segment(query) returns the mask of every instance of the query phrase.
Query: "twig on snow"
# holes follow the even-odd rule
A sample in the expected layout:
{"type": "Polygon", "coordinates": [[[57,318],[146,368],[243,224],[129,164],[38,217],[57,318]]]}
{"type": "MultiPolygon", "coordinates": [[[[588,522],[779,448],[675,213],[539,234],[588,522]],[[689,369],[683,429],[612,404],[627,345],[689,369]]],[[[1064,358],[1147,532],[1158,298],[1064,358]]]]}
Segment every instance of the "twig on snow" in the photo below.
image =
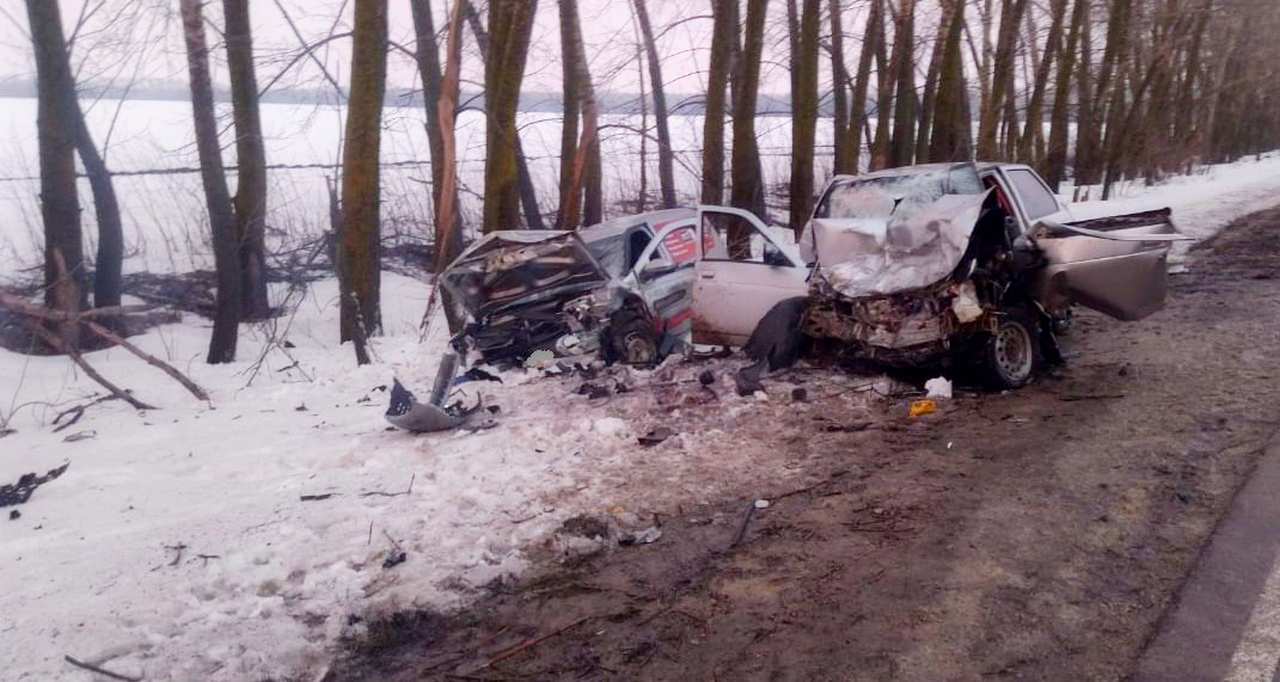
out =
{"type": "Polygon", "coordinates": [[[92,379],[105,388],[115,397],[125,401],[135,408],[141,410],[151,410],[156,408],[135,398],[127,391],[117,386],[98,373],[83,357],[78,351],[64,343],[62,339],[48,330],[38,323],[28,320],[27,325],[29,329],[57,350],[66,354],[92,379]]]}
{"type": "Polygon", "coordinates": [[[496,664],[534,647],[545,641],[557,636],[577,626],[590,619],[590,616],[585,616],[573,622],[547,634],[536,638],[526,640],[519,644],[509,648],[498,654],[492,658],[485,664],[484,668],[490,668],[496,664]]]}
{"type": "Polygon", "coordinates": [[[383,491],[369,491],[360,493],[360,497],[378,496],[387,497],[393,497],[411,494],[415,479],[416,479],[416,471],[411,475],[411,479],[406,490],[398,492],[390,493],[383,491]]]}
{"type": "Polygon", "coordinates": [[[141,682],[142,677],[133,677],[113,672],[91,664],[80,661],[69,655],[64,655],[64,660],[69,663],[75,666],[109,678],[126,682],[141,682]]]}

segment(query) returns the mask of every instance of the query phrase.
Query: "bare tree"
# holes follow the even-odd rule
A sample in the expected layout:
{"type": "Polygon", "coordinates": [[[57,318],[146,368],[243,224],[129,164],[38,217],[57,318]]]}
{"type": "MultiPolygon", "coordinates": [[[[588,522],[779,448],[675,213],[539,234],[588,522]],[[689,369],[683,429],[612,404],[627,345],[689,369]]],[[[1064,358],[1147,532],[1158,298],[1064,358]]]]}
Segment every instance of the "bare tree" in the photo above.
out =
{"type": "Polygon", "coordinates": [[[731,65],[732,43],[736,41],[737,26],[732,22],[736,14],[730,4],[736,4],[738,0],[711,0],[713,17],[712,38],[703,133],[702,180],[701,201],[705,204],[717,205],[723,203],[724,191],[724,130],[726,107],[726,97],[731,65]]]}
{"type": "Polygon", "coordinates": [[[486,150],[483,230],[488,231],[513,228],[519,224],[518,163],[518,144],[516,115],[536,6],[535,0],[490,0],[488,22],[493,32],[491,36],[494,49],[489,49],[485,64],[486,121],[486,150]]]}
{"type": "MultiPolygon", "coordinates": [[[[41,184],[40,198],[45,241],[44,266],[45,302],[49,308],[70,313],[79,311],[84,293],[83,246],[76,183],[75,153],[79,114],[58,3],[53,0],[27,0],[27,10],[37,70],[37,130],[41,184]]],[[[63,342],[73,349],[78,343],[78,325],[65,323],[60,325],[63,342]]]]}
{"type": "Polygon", "coordinates": [[[990,97],[984,100],[980,116],[977,149],[978,158],[995,159],[1003,156],[997,142],[1001,117],[1006,113],[1006,106],[1013,103],[1013,92],[1015,85],[1015,51],[1023,14],[1027,5],[1027,0],[1003,0],[1000,25],[995,54],[990,97]]]}
{"type": "Polygon", "coordinates": [[[933,162],[968,160],[971,155],[971,121],[961,44],[964,23],[963,10],[964,0],[951,0],[949,16],[938,72],[938,82],[931,123],[932,129],[929,140],[928,160],[933,162]]]}
{"type": "Polygon", "coordinates": [[[636,13],[646,49],[658,142],[659,180],[663,208],[672,208],[676,206],[676,199],[674,181],[674,158],[671,143],[665,94],[660,61],[652,28],[644,0],[633,0],[636,13]]]}
{"type": "Polygon", "coordinates": [[[387,19],[387,0],[355,0],[349,105],[344,140],[341,209],[342,225],[338,243],[340,294],[340,331],[342,341],[353,341],[358,364],[368,364],[370,359],[366,345],[369,337],[380,333],[380,165],[381,121],[386,79],[387,19]]]}
{"type": "Polygon", "coordinates": [[[759,82],[761,56],[763,51],[765,17],[769,0],[748,0],[742,51],[736,65],[733,87],[733,140],[731,164],[732,173],[731,204],[736,207],[754,211],[765,219],[764,189],[754,128],[759,82]]]}
{"type": "MultiPolygon", "coordinates": [[[[851,110],[848,135],[852,146],[849,172],[856,173],[859,169],[863,132],[867,122],[867,99],[873,61],[878,50],[882,50],[883,38],[882,24],[883,0],[871,0],[870,11],[868,17],[850,104],[851,110]]],[[[866,141],[869,147],[873,142],[869,134],[866,141]]]]}
{"type": "MultiPolygon", "coordinates": [[[[448,223],[441,222],[442,191],[448,170],[445,163],[445,142],[440,113],[441,89],[443,79],[430,0],[409,0],[417,39],[414,54],[422,86],[426,121],[425,126],[431,158],[432,184],[432,199],[435,228],[435,249],[433,271],[439,273],[460,253],[462,246],[460,212],[453,210],[448,223]]],[[[456,209],[457,201],[456,196],[451,199],[456,209]]]]}
{"type": "MultiPolygon", "coordinates": [[[[542,216],[522,145],[518,132],[514,136],[515,158],[520,203],[523,208],[526,224],[529,229],[542,229],[542,216]]],[[[480,54],[486,65],[486,79],[488,72],[489,52],[489,37],[471,0],[460,0],[462,11],[474,34],[480,54]]],[[[492,227],[486,224],[481,228],[487,231],[498,229],[508,229],[516,226],[513,224],[505,227],[501,226],[492,227]]],[[[530,16],[536,8],[536,0],[530,0],[530,16]]],[[[522,50],[527,53],[528,41],[526,36],[522,50]]],[[[503,35],[509,34],[504,29],[503,35]]]]}
{"type": "Polygon", "coordinates": [[[241,279],[240,301],[242,319],[262,319],[270,314],[266,282],[265,245],[265,219],[267,207],[267,181],[266,158],[258,100],[258,89],[254,63],[248,0],[223,0],[226,25],[225,38],[236,138],[237,170],[237,189],[233,199],[241,279]]]}
{"type": "Polygon", "coordinates": [[[217,283],[214,324],[207,361],[211,364],[231,362],[235,359],[241,303],[241,280],[233,210],[222,161],[209,67],[209,50],[205,42],[201,0],[179,0],[186,48],[197,150],[200,159],[201,175],[209,218],[214,252],[217,283]]]}
{"type": "Polygon", "coordinates": [[[796,42],[797,52],[792,59],[795,87],[792,93],[792,157],[789,207],[790,211],[790,225],[798,238],[812,209],[814,189],[814,149],[818,107],[818,39],[821,11],[820,0],[804,0],[800,18],[800,30],[796,42]]]}
{"type": "Polygon", "coordinates": [[[894,166],[910,165],[913,159],[916,141],[916,107],[914,51],[914,32],[915,0],[900,0],[896,25],[892,65],[897,90],[894,99],[893,134],[890,146],[890,163],[894,166]]]}
{"type": "Polygon", "coordinates": [[[833,145],[833,172],[837,174],[856,172],[856,147],[859,138],[855,129],[851,131],[849,126],[850,114],[848,98],[849,78],[844,55],[843,8],[840,0],[828,0],[831,35],[830,46],[832,73],[833,145]]]}

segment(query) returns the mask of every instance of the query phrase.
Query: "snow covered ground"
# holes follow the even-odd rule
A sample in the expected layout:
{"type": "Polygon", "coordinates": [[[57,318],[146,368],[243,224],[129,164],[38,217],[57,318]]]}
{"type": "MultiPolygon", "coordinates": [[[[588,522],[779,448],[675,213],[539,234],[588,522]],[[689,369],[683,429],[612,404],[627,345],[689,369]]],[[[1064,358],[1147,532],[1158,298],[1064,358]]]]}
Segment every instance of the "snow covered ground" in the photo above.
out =
{"type": "MultiPolygon", "coordinates": [[[[382,416],[392,375],[423,394],[431,382],[442,341],[437,334],[420,343],[417,328],[428,295],[425,283],[387,273],[383,283],[386,335],[376,342],[377,363],[357,369],[350,348],[338,345],[334,282],[314,283],[294,316],[277,321],[276,334],[294,344],[288,354],[271,349],[256,375],[251,368],[267,340],[267,326],[244,325],[238,363],[215,367],[202,364],[210,323],[192,316],[134,338],[135,343],[187,372],[212,394],[209,404],[198,401],[159,372],[119,348],[88,354],[93,366],[162,409],[140,413],[115,400],[91,406],[76,425],[55,434],[51,421],[59,412],[101,394],[66,358],[40,358],[0,350],[0,415],[16,432],[0,438],[0,484],[71,462],[66,474],[38,489],[15,520],[0,516],[0,667],[6,680],[90,679],[62,659],[66,655],[150,680],[237,680],[320,674],[337,638],[361,627],[350,619],[413,606],[447,608],[465,605],[481,585],[527,568],[531,548],[543,547],[565,518],[586,512],[636,521],[760,484],[785,489],[796,458],[815,446],[812,434],[786,420],[788,386],[774,384],[768,402],[738,397],[723,383],[712,401],[692,377],[706,365],[679,365],[620,377],[635,390],[595,401],[574,393],[583,377],[534,378],[507,372],[504,384],[468,384],[464,390],[502,408],[496,429],[420,436],[388,430],[382,416]],[[751,434],[794,430],[795,453],[765,452],[751,434]],[[635,438],[658,424],[675,428],[677,435],[652,448],[640,448],[635,438]],[[397,546],[407,554],[404,563],[384,568],[384,561],[397,546]]],[[[1183,231],[1204,238],[1242,214],[1280,204],[1280,157],[1270,154],[1150,188],[1125,187],[1120,200],[1072,205],[1077,216],[1171,205],[1183,231]]],[[[833,413],[857,411],[868,397],[850,377],[815,378],[833,384],[833,413]]]]}
{"type": "MultiPolygon", "coordinates": [[[[67,473],[38,489],[15,520],[0,519],[0,664],[5,680],[87,679],[87,674],[63,662],[64,654],[149,680],[242,680],[321,672],[337,637],[354,629],[348,619],[411,606],[449,607],[463,604],[478,586],[524,568],[526,551],[572,514],[609,514],[637,522],[709,499],[727,488],[763,481],[782,487],[789,476],[787,457],[747,445],[753,430],[777,432],[790,387],[780,385],[771,403],[735,396],[728,384],[717,385],[715,405],[693,377],[706,363],[623,375],[632,392],[594,400],[573,393],[583,378],[504,375],[505,384],[464,384],[469,405],[478,385],[501,410],[497,429],[424,436],[389,430],[382,416],[392,375],[424,394],[436,366],[439,337],[419,345],[416,325],[425,303],[426,286],[405,277],[384,276],[387,336],[377,342],[378,364],[356,369],[350,347],[337,345],[333,283],[314,285],[293,320],[280,322],[298,363],[273,350],[250,386],[249,371],[264,340],[260,329],[244,326],[239,363],[215,368],[201,363],[209,324],[193,317],[134,338],[135,343],[184,370],[212,393],[209,405],[200,402],[159,372],[118,348],[88,355],[97,369],[162,409],[142,413],[116,401],[95,405],[71,428],[54,434],[50,421],[58,412],[101,393],[64,358],[38,358],[0,351],[5,414],[16,432],[0,440],[0,482],[70,463],[67,473]],[[679,434],[653,448],[640,448],[635,438],[659,423],[675,427],[679,434]],[[408,554],[405,563],[387,568],[382,564],[396,544],[408,554]],[[301,495],[334,495],[304,502],[301,495]],[[65,443],[75,433],[93,437],[65,443]]],[[[855,391],[842,398],[853,411],[868,394],[855,391]]]]}

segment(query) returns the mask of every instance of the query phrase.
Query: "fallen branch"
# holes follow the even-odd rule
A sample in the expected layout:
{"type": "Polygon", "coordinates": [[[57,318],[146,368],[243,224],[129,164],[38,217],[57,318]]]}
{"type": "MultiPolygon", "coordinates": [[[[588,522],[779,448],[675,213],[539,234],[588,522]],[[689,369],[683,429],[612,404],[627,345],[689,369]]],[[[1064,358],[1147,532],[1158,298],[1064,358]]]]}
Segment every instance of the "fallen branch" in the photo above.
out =
{"type": "Polygon", "coordinates": [[[181,384],[198,399],[208,401],[210,397],[202,388],[175,368],[152,355],[148,354],[121,337],[95,322],[86,320],[85,323],[89,329],[101,337],[128,350],[149,364],[160,369],[181,384]]]}
{"type": "Polygon", "coordinates": [[[729,545],[729,549],[733,549],[743,540],[749,524],[755,512],[756,508],[754,499],[749,505],[745,514],[742,522],[733,540],[729,545]]]}
{"type": "Polygon", "coordinates": [[[1126,397],[1126,394],[1120,393],[1112,394],[1093,394],[1067,395],[1058,396],[1060,400],[1065,402],[1089,400],[1102,400],[1121,399],[1126,397]]]}
{"type": "Polygon", "coordinates": [[[585,616],[573,622],[547,634],[539,637],[527,640],[504,651],[493,657],[485,664],[484,668],[489,668],[500,662],[532,648],[577,626],[590,619],[590,616],[585,616]]]}
{"type": "Polygon", "coordinates": [[[66,344],[56,335],[46,329],[40,324],[28,321],[27,325],[29,329],[52,347],[68,355],[89,377],[109,391],[113,397],[123,400],[135,408],[141,410],[158,409],[133,397],[128,391],[120,388],[108,380],[95,370],[83,357],[80,353],[66,344]]]}
{"type": "MultiPolygon", "coordinates": [[[[202,388],[171,365],[142,350],[92,319],[96,317],[151,310],[154,306],[118,306],[71,312],[44,308],[0,291],[0,304],[22,314],[38,319],[83,324],[96,335],[111,343],[124,348],[149,364],[160,369],[181,384],[198,399],[208,401],[210,397],[202,388]]],[[[40,325],[28,324],[32,330],[53,347],[69,355],[92,377],[119,397],[126,395],[123,391],[111,387],[84,362],[83,358],[68,345],[40,325]]],[[[139,409],[156,409],[138,402],[129,401],[139,409]]]]}
{"type": "Polygon", "coordinates": [[[369,491],[360,493],[360,497],[378,496],[387,497],[393,497],[407,495],[411,494],[415,479],[416,479],[416,472],[411,475],[411,479],[406,490],[394,493],[390,493],[383,491],[369,491]]]}
{"type": "Polygon", "coordinates": [[[149,305],[125,305],[97,308],[75,312],[71,312],[46,308],[29,302],[19,297],[0,291],[0,305],[25,315],[56,321],[68,322],[146,312],[154,310],[157,306],[149,305]]]}
{"type": "Polygon", "coordinates": [[[77,660],[69,655],[65,655],[63,660],[75,666],[109,678],[126,682],[141,682],[142,677],[133,677],[113,672],[94,665],[77,660]]]}

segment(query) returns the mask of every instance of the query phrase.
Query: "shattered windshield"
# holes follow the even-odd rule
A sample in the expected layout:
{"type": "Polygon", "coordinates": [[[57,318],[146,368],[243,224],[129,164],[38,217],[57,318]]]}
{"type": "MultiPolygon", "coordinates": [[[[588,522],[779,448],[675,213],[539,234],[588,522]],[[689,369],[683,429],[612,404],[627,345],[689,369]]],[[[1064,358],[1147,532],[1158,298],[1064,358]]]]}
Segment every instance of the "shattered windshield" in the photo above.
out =
{"type": "Polygon", "coordinates": [[[984,190],[974,167],[968,164],[959,165],[893,175],[884,175],[850,179],[833,185],[818,206],[815,217],[822,219],[906,219],[922,208],[930,205],[946,195],[979,194],[984,190]]]}
{"type": "Polygon", "coordinates": [[[603,269],[612,277],[621,278],[626,274],[627,267],[626,238],[624,234],[618,234],[613,236],[606,237],[586,242],[587,248],[603,269]]]}

